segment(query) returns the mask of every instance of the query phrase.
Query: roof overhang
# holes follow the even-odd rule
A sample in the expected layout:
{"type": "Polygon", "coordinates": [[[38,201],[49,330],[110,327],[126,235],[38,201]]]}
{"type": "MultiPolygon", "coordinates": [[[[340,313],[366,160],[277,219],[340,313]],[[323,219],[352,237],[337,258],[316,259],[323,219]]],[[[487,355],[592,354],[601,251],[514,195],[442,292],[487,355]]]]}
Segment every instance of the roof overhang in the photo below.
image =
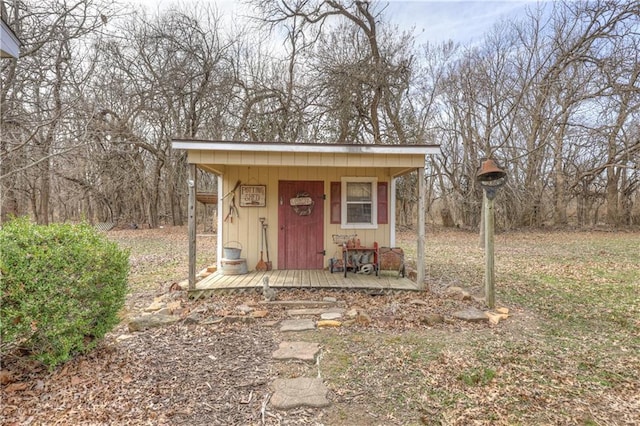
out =
{"type": "Polygon", "coordinates": [[[311,167],[387,167],[391,175],[399,176],[424,166],[425,156],[440,153],[440,145],[388,145],[338,144],[250,142],[201,140],[173,139],[172,149],[182,149],[188,151],[188,162],[213,173],[223,174],[229,166],[311,167]]]}
{"type": "Polygon", "coordinates": [[[216,150],[240,152],[288,152],[311,153],[333,153],[356,154],[370,153],[371,154],[398,154],[409,155],[416,154],[421,155],[438,154],[440,151],[440,145],[391,145],[357,144],[329,144],[307,143],[298,144],[290,143],[264,142],[247,142],[200,140],[172,139],[172,149],[199,150],[203,150],[207,151],[216,150]]]}
{"type": "Polygon", "coordinates": [[[20,42],[16,35],[6,22],[2,19],[0,19],[0,58],[18,58],[20,51],[20,42]]]}

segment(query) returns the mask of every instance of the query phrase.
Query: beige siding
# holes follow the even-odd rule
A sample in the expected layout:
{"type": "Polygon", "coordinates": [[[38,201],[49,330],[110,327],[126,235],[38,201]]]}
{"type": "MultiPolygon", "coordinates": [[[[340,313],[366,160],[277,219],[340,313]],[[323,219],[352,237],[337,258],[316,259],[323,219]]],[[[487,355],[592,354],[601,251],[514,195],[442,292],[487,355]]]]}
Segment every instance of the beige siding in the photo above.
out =
{"type": "MultiPolygon", "coordinates": [[[[370,158],[366,155],[358,155],[354,160],[359,166],[351,165],[347,167],[276,167],[254,166],[230,166],[226,168],[226,173],[223,177],[224,194],[228,193],[239,179],[243,184],[254,185],[266,185],[266,207],[239,207],[239,193],[235,200],[240,217],[233,217],[233,223],[225,220],[223,227],[224,242],[239,241],[242,246],[242,257],[246,258],[249,270],[253,270],[260,258],[261,232],[259,217],[265,217],[268,225],[268,234],[270,257],[274,268],[278,268],[277,262],[278,254],[278,181],[283,180],[312,180],[323,181],[327,199],[324,204],[325,249],[327,254],[324,263],[326,268],[329,258],[339,254],[339,249],[332,239],[332,234],[348,234],[357,233],[362,245],[370,245],[375,241],[381,246],[389,246],[391,225],[379,225],[377,229],[355,230],[341,229],[339,224],[330,224],[329,200],[330,182],[340,181],[342,176],[359,177],[376,177],[380,181],[390,181],[390,168],[363,167],[370,158]]],[[[335,154],[321,154],[305,155],[306,161],[311,162],[333,160],[344,160],[344,156],[334,155],[342,158],[328,158],[335,154]]],[[[223,218],[227,215],[231,200],[230,196],[223,200],[223,218]]],[[[266,156],[271,161],[280,154],[270,153],[266,156]]]]}

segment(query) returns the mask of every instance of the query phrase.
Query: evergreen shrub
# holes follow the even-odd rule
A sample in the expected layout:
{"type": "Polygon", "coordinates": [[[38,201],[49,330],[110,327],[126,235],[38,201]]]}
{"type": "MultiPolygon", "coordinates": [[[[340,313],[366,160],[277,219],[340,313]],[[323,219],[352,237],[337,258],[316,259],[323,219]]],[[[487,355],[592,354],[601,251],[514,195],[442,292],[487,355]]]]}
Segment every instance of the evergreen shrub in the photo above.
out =
{"type": "Polygon", "coordinates": [[[19,348],[28,352],[51,368],[66,361],[75,355],[89,351],[119,322],[119,311],[124,307],[129,269],[129,252],[120,248],[88,224],[53,224],[48,226],[36,225],[23,217],[3,224],[0,233],[0,349],[3,353],[11,348],[19,348]]]}

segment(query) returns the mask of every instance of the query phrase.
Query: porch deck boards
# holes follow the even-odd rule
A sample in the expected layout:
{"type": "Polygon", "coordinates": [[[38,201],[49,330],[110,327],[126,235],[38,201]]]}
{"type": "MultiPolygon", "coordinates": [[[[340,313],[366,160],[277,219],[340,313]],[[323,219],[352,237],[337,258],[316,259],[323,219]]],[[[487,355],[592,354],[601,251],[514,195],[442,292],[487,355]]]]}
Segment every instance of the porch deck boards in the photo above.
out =
{"type": "Polygon", "coordinates": [[[332,273],[326,270],[273,270],[265,272],[254,271],[241,275],[224,275],[219,271],[215,272],[196,283],[196,297],[200,297],[204,293],[210,293],[232,291],[261,290],[264,276],[269,275],[269,286],[278,289],[321,289],[344,290],[387,291],[420,291],[416,283],[407,278],[399,277],[396,272],[388,271],[381,271],[380,276],[348,273],[346,279],[341,271],[332,273]]]}

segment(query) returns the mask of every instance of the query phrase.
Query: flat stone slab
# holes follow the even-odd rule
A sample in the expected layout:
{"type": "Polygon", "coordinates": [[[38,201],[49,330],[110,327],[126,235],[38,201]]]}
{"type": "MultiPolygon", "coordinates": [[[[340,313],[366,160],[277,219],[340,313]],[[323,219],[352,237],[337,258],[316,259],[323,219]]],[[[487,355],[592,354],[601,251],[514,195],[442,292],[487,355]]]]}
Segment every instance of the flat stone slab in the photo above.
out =
{"type": "Polygon", "coordinates": [[[331,307],[339,305],[343,303],[339,301],[324,301],[302,300],[286,300],[282,301],[263,301],[259,303],[272,306],[281,306],[287,308],[310,308],[331,307]]]}
{"type": "Polygon", "coordinates": [[[322,408],[331,405],[326,396],[328,391],[321,379],[315,378],[299,377],[292,379],[276,379],[273,384],[274,393],[270,400],[271,404],[275,409],[286,410],[301,407],[307,407],[322,408]]]}
{"type": "Polygon", "coordinates": [[[479,322],[488,321],[489,319],[485,312],[476,308],[470,308],[455,312],[452,314],[455,318],[470,322],[479,322]]]}
{"type": "Polygon", "coordinates": [[[345,308],[335,307],[330,307],[328,308],[308,308],[294,309],[290,309],[286,311],[287,315],[292,316],[318,315],[321,315],[327,313],[340,313],[340,314],[345,312],[345,308]]]}
{"type": "Polygon", "coordinates": [[[273,352],[272,357],[277,360],[290,360],[292,359],[310,362],[314,362],[320,350],[319,343],[301,342],[285,342],[280,342],[279,348],[273,352]]]}
{"type": "Polygon", "coordinates": [[[321,319],[324,320],[336,320],[342,318],[342,313],[338,312],[326,312],[321,314],[321,319]]]}
{"type": "Polygon", "coordinates": [[[154,314],[149,315],[144,315],[134,318],[129,321],[128,326],[130,332],[142,331],[148,329],[161,327],[170,325],[175,323],[180,320],[180,317],[172,315],[154,314]]]}
{"type": "Polygon", "coordinates": [[[300,309],[291,309],[286,311],[287,315],[292,316],[316,315],[319,315],[325,312],[326,312],[326,308],[304,308],[300,309]]]}
{"type": "Polygon", "coordinates": [[[280,331],[286,332],[287,331],[302,331],[311,330],[315,329],[315,322],[311,319],[292,319],[288,320],[282,320],[281,325],[280,331]]]}

